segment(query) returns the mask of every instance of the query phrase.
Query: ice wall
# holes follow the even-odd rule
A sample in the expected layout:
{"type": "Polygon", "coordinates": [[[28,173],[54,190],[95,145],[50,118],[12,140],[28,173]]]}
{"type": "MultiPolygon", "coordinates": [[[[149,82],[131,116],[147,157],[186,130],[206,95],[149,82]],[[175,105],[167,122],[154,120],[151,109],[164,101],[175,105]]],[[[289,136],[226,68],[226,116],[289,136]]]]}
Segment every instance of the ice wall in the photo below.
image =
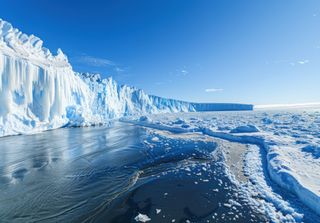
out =
{"type": "Polygon", "coordinates": [[[227,103],[192,103],[193,106],[196,111],[230,111],[249,110],[253,110],[253,105],[249,104],[245,104],[227,103]]]}
{"type": "Polygon", "coordinates": [[[104,123],[111,119],[134,114],[169,112],[184,112],[199,111],[252,109],[252,106],[235,104],[205,104],[191,103],[149,95],[142,90],[126,86],[119,86],[112,78],[101,79],[99,75],[75,73],[72,69],[67,58],[59,48],[56,56],[42,46],[42,41],[33,35],[29,36],[12,27],[11,24],[0,19],[0,136],[30,133],[67,126],[84,126],[104,123]]]}

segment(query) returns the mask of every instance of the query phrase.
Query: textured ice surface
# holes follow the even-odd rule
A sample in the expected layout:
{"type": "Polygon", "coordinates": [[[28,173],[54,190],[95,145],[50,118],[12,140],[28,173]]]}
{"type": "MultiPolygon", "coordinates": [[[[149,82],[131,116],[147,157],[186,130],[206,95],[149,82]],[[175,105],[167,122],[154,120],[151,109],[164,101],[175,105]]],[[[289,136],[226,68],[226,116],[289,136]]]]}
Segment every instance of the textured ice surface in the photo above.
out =
{"type": "Polygon", "coordinates": [[[191,103],[148,95],[142,90],[124,85],[120,86],[112,78],[102,79],[96,74],[82,74],[74,72],[66,57],[60,49],[55,56],[42,46],[42,42],[39,38],[32,35],[28,36],[12,26],[13,25],[0,19],[0,136],[24,133],[30,133],[67,126],[86,126],[106,123],[110,119],[136,114],[153,113],[198,111],[219,110],[245,110],[252,109],[252,105],[234,104],[211,104],[191,103]]]}
{"type": "MultiPolygon", "coordinates": [[[[126,116],[139,115],[129,121],[137,124],[177,133],[198,132],[211,136],[237,142],[256,145],[265,151],[266,155],[261,157],[266,164],[264,174],[269,176],[271,180],[289,192],[295,194],[297,198],[316,213],[320,214],[320,160],[319,155],[320,133],[320,115],[319,110],[248,112],[176,114],[155,116],[145,116],[145,114],[172,112],[207,111],[214,110],[252,110],[252,105],[226,104],[207,104],[191,103],[148,95],[144,91],[131,87],[118,85],[113,79],[101,79],[98,75],[86,74],[81,74],[74,72],[65,55],[60,49],[54,57],[48,49],[42,47],[42,41],[33,35],[29,36],[12,27],[8,22],[0,21],[0,136],[23,133],[30,133],[67,126],[83,126],[107,123],[110,119],[126,116]]],[[[248,163],[248,171],[253,170],[251,176],[256,183],[261,185],[262,199],[267,203],[271,203],[277,212],[272,216],[280,221],[299,222],[302,218],[302,214],[289,203],[283,202],[282,198],[274,194],[273,188],[268,183],[268,178],[262,178],[254,174],[264,170],[259,167],[248,163]]],[[[248,155],[250,161],[256,157],[252,149],[248,155]]],[[[17,177],[24,174],[25,169],[15,173],[17,177]]]]}
{"type": "Polygon", "coordinates": [[[258,187],[255,187],[265,201],[271,204],[266,206],[272,218],[287,222],[299,222],[303,221],[303,212],[301,212],[298,204],[285,202],[283,197],[275,193],[270,185],[269,179],[289,193],[293,193],[299,200],[320,216],[320,160],[319,156],[320,134],[320,107],[296,110],[291,110],[244,112],[222,112],[206,113],[169,114],[165,116],[152,115],[144,118],[145,122],[140,122],[138,118],[131,118],[130,122],[145,126],[169,131],[177,133],[190,132],[199,132],[214,137],[225,139],[231,141],[255,145],[262,150],[265,155],[261,157],[262,163],[266,163],[264,174],[268,176],[263,178],[261,174],[263,170],[259,169],[257,162],[251,162],[257,158],[256,152],[252,149],[248,156],[248,170],[250,176],[258,187]],[[275,213],[280,210],[281,214],[275,213]]]}
{"type": "Polygon", "coordinates": [[[252,125],[246,125],[244,126],[239,126],[231,130],[230,133],[250,133],[259,132],[259,130],[256,126],[252,125]]]}
{"type": "Polygon", "coordinates": [[[147,222],[152,220],[146,215],[140,213],[135,217],[135,221],[140,222],[147,222]]]}

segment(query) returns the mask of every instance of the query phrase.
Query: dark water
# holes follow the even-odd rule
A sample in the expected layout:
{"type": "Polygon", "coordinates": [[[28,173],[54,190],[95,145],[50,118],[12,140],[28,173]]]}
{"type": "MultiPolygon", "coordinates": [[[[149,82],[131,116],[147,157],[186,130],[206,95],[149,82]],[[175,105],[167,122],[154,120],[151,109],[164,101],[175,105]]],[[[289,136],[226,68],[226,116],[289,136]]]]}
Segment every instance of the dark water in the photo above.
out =
{"type": "Polygon", "coordinates": [[[172,139],[158,135],[156,140],[142,127],[121,123],[116,123],[111,127],[62,129],[29,136],[4,137],[0,139],[0,212],[1,222],[137,222],[133,219],[140,213],[149,216],[153,222],[262,222],[266,219],[248,205],[236,186],[231,183],[224,173],[224,166],[219,157],[215,157],[211,154],[216,148],[216,143],[194,140],[172,139]],[[233,204],[231,208],[229,203],[233,204]]]}

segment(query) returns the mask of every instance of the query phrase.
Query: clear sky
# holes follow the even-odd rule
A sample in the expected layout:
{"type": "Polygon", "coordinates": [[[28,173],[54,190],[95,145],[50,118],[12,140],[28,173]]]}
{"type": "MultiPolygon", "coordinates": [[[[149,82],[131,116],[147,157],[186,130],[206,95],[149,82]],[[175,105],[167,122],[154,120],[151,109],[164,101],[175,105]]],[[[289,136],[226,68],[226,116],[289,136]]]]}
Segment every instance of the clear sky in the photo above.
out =
{"type": "Polygon", "coordinates": [[[241,102],[259,104],[319,102],[320,100],[320,0],[218,0],[199,1],[183,0],[126,0],[101,1],[97,0],[0,0],[0,17],[8,21],[27,34],[34,34],[43,40],[45,46],[54,52],[60,47],[68,56],[75,71],[100,72],[104,77],[112,76],[121,83],[144,89],[147,93],[167,97],[200,102],[241,102]]]}

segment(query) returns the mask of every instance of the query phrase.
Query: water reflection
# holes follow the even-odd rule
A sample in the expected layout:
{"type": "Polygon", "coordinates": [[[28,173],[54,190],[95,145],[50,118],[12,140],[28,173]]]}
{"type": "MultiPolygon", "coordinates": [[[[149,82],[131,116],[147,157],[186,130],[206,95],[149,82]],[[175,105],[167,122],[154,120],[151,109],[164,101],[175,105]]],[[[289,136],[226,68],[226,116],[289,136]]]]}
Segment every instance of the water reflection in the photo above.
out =
{"type": "Polygon", "coordinates": [[[116,123],[112,127],[62,129],[54,131],[50,131],[35,135],[0,138],[0,214],[2,220],[13,221],[49,220],[54,221],[65,219],[77,219],[85,212],[92,210],[101,204],[107,202],[131,184],[130,180],[137,171],[133,169],[123,169],[124,165],[134,162],[141,158],[139,150],[135,149],[139,146],[141,138],[144,133],[141,129],[134,126],[116,123]]]}
{"type": "MultiPolygon", "coordinates": [[[[144,128],[128,124],[115,122],[111,127],[80,128],[64,129],[50,131],[35,135],[7,137],[0,139],[0,212],[1,220],[7,222],[33,222],[37,221],[56,222],[81,222],[85,221],[104,222],[132,222],[139,211],[148,211],[156,221],[161,222],[162,218],[156,220],[155,215],[154,203],[159,204],[166,207],[171,216],[181,220],[191,217],[195,220],[202,220],[215,212],[225,213],[226,209],[218,204],[238,193],[220,169],[224,167],[217,164],[210,154],[217,147],[214,142],[161,138],[155,142],[144,128]],[[222,179],[230,186],[221,185],[218,193],[212,194],[212,189],[217,188],[222,179]],[[177,195],[166,201],[162,199],[165,192],[177,195]],[[192,193],[192,199],[199,203],[194,204],[183,195],[192,193]],[[196,173],[190,178],[190,172],[186,171],[186,167],[195,169],[196,173]],[[194,183],[206,179],[206,183],[199,187],[194,183]],[[205,162],[206,168],[202,166],[205,162]]],[[[248,213],[252,213],[248,205],[239,200],[243,208],[243,222],[251,220],[262,221],[260,217],[254,218],[248,213]]]]}

